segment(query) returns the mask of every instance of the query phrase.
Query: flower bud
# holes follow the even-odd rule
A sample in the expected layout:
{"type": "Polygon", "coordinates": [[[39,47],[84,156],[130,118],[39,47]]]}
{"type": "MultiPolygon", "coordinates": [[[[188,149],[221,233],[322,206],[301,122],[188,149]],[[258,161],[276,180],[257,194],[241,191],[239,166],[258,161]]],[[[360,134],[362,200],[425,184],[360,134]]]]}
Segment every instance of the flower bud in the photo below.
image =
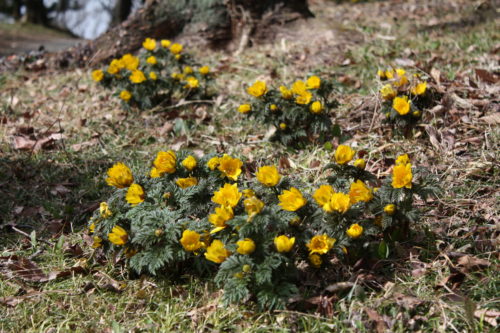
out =
{"type": "Polygon", "coordinates": [[[396,206],[393,204],[389,204],[384,207],[384,212],[389,215],[393,215],[396,209],[396,206]]]}
{"type": "Polygon", "coordinates": [[[356,167],[360,169],[364,170],[366,166],[366,161],[363,159],[358,159],[352,164],[356,167]]]}

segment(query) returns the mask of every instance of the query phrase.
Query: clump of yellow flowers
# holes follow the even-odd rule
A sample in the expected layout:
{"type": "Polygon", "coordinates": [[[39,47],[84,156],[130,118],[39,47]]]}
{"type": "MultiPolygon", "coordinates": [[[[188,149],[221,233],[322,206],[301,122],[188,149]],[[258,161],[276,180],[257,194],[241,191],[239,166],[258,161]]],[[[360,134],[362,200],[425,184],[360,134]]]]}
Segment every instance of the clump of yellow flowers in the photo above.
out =
{"type": "Polygon", "coordinates": [[[270,140],[278,141],[288,146],[302,146],[311,142],[324,142],[331,136],[333,124],[330,118],[332,109],[339,105],[333,97],[333,81],[322,79],[316,75],[311,75],[305,80],[297,80],[289,86],[281,85],[277,88],[271,87],[264,81],[258,80],[246,88],[246,92],[252,99],[236,107],[239,113],[249,116],[266,125],[274,126],[276,130],[270,140]]]}
{"type": "Polygon", "coordinates": [[[383,107],[382,106],[381,111],[384,115],[384,120],[394,128],[396,133],[408,136],[410,131],[422,118],[424,111],[434,105],[437,94],[431,90],[429,85],[424,76],[417,73],[408,73],[405,69],[397,68],[396,69],[378,70],[377,75],[380,82],[379,92],[383,107]]]}
{"type": "MultiPolygon", "coordinates": [[[[125,256],[130,268],[138,273],[157,274],[162,271],[183,274],[212,274],[216,283],[225,289],[224,298],[226,302],[240,302],[255,296],[259,305],[266,308],[283,307],[289,297],[299,292],[297,276],[301,270],[331,270],[340,259],[351,262],[365,256],[385,257],[396,240],[409,238],[410,224],[418,222],[418,211],[412,202],[417,195],[424,199],[437,191],[432,180],[414,166],[408,154],[398,155],[386,178],[380,179],[369,171],[369,163],[358,155],[357,148],[340,144],[331,157],[331,162],[325,168],[326,177],[318,184],[308,184],[286,175],[272,162],[253,169],[246,166],[243,160],[229,154],[197,156],[187,151],[166,150],[157,152],[146,169],[133,170],[122,161],[112,165],[107,172],[105,182],[116,190],[106,202],[101,203],[91,220],[89,228],[94,238],[93,248],[105,250],[125,256]]],[[[265,86],[258,84],[251,92],[262,97],[267,92],[265,86]]],[[[319,83],[316,79],[303,83],[307,87],[318,87],[319,83]]]]}
{"type": "Polygon", "coordinates": [[[183,99],[204,99],[211,94],[210,89],[213,81],[212,73],[209,66],[198,64],[184,49],[183,45],[166,40],[158,41],[152,38],[146,38],[142,44],[142,48],[138,55],[126,54],[112,60],[106,68],[93,70],[91,74],[92,79],[105,87],[115,91],[114,95],[120,99],[124,108],[138,107],[140,109],[149,109],[167,101],[172,102],[183,99]]]}

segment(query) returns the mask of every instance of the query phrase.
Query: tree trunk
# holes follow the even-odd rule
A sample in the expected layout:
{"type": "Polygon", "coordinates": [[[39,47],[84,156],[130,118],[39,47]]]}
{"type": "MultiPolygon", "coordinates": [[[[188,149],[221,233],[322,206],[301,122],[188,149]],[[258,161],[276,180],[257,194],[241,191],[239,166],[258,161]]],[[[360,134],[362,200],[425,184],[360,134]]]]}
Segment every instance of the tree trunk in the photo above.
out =
{"type": "Polygon", "coordinates": [[[40,24],[45,26],[49,25],[48,24],[47,10],[44,4],[43,0],[25,0],[26,12],[26,18],[27,22],[35,24],[40,24]]]}
{"type": "Polygon", "coordinates": [[[111,26],[115,26],[121,23],[126,20],[129,16],[132,10],[132,0],[116,0],[116,2],[112,15],[113,16],[111,26]]]}
{"type": "Polygon", "coordinates": [[[19,21],[21,18],[21,4],[22,6],[21,0],[14,0],[13,3],[12,12],[13,18],[16,20],[14,21],[19,21]]]}
{"type": "Polygon", "coordinates": [[[307,0],[269,0],[265,1],[249,0],[147,0],[145,6],[123,23],[113,28],[93,42],[91,46],[94,52],[93,63],[99,63],[138,49],[145,37],[174,39],[191,42],[215,48],[222,48],[233,51],[246,47],[252,40],[261,39],[273,39],[273,26],[282,25],[300,18],[313,17],[307,6],[307,0]]]}

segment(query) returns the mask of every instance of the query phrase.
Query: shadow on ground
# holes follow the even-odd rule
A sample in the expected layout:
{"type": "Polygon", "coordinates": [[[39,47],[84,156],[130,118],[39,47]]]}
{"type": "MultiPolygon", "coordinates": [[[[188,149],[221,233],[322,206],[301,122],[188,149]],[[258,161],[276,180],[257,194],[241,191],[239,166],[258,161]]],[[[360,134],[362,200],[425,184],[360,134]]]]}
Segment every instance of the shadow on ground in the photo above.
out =
{"type": "Polygon", "coordinates": [[[2,233],[17,232],[14,228],[29,234],[34,230],[38,233],[54,236],[62,233],[81,229],[92,212],[99,205],[99,197],[106,192],[105,185],[101,177],[107,166],[105,161],[92,160],[70,157],[67,162],[56,162],[48,156],[27,154],[23,156],[18,155],[14,156],[0,156],[0,191],[2,198],[0,202],[0,229],[2,233]]]}

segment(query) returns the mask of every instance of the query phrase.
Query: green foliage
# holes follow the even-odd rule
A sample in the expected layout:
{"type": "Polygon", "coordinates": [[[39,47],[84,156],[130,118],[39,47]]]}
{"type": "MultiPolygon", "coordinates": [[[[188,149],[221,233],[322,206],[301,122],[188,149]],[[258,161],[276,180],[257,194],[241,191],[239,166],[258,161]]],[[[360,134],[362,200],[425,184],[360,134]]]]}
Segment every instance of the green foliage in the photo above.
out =
{"type": "Polygon", "coordinates": [[[381,180],[364,169],[365,163],[360,159],[349,165],[356,152],[347,146],[339,146],[335,154],[336,163],[331,163],[325,167],[325,183],[318,188],[281,176],[275,166],[263,166],[258,169],[255,180],[243,179],[242,161],[227,155],[196,158],[185,152],[159,152],[147,177],[143,171],[134,176],[126,166],[117,164],[108,170],[107,184],[119,187],[93,216],[91,228],[94,232],[95,246],[127,257],[130,269],[139,273],[194,274],[213,277],[217,285],[224,289],[223,300],[227,303],[241,303],[254,299],[260,308],[283,308],[290,297],[298,293],[300,271],[304,269],[326,269],[335,257],[339,258],[371,255],[385,258],[392,253],[390,246],[408,231],[409,223],[418,223],[419,213],[414,204],[414,196],[425,198],[438,193],[437,181],[417,168],[413,176],[409,158],[402,156],[397,159],[397,164],[403,164],[402,172],[381,180]],[[385,209],[388,204],[394,205],[392,212],[385,209]],[[367,249],[366,243],[377,244],[367,249]]]}
{"type": "Polygon", "coordinates": [[[378,70],[378,76],[381,81],[380,95],[382,102],[382,106],[380,110],[385,115],[385,122],[389,124],[394,130],[394,134],[401,134],[408,136],[411,129],[415,127],[422,119],[425,111],[435,105],[439,95],[435,90],[430,87],[425,77],[418,74],[408,75],[405,70],[399,68],[394,70],[392,69],[386,71],[378,70]]]}
{"type": "Polygon", "coordinates": [[[191,56],[184,51],[181,44],[172,44],[167,40],[157,41],[147,38],[144,43],[145,46],[137,57],[127,54],[120,58],[113,59],[107,68],[93,71],[92,76],[95,81],[100,82],[102,86],[114,90],[113,95],[121,99],[123,108],[129,110],[132,106],[141,109],[148,109],[177,100],[185,99],[204,99],[213,94],[213,78],[208,66],[202,66],[191,56]]]}
{"type": "Polygon", "coordinates": [[[273,88],[269,90],[264,82],[258,81],[248,88],[247,92],[255,97],[250,104],[243,104],[239,106],[238,111],[253,117],[261,123],[274,126],[276,130],[270,140],[280,142],[286,146],[300,147],[312,142],[324,143],[334,135],[334,129],[330,118],[332,109],[338,106],[337,101],[333,99],[333,81],[323,80],[316,76],[311,76],[305,81],[296,81],[290,89],[282,85],[277,89],[273,88]]]}

